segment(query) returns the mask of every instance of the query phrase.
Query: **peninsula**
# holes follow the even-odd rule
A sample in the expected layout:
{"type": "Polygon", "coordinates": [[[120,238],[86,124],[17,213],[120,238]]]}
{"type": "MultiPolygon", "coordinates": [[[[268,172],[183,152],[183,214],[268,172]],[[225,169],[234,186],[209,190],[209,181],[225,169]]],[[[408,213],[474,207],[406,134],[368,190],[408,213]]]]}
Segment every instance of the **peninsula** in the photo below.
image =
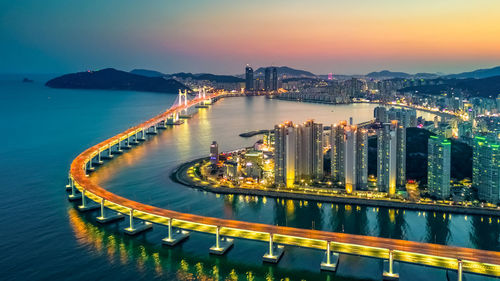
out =
{"type": "Polygon", "coordinates": [[[114,69],[112,68],[108,68],[103,70],[82,72],[68,74],[49,80],[45,85],[51,88],[82,89],[118,90],[120,90],[154,92],[167,93],[177,93],[179,89],[184,90],[184,89],[191,90],[187,87],[174,79],[167,79],[160,77],[148,77],[114,69]]]}

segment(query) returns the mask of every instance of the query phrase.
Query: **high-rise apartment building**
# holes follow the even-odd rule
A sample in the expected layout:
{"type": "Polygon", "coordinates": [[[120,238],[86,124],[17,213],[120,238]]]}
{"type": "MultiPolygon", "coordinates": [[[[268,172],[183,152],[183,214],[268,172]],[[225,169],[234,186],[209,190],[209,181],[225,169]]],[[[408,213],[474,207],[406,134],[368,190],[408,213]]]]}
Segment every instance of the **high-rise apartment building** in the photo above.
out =
{"type": "Polygon", "coordinates": [[[356,173],[357,177],[356,182],[356,189],[361,190],[366,189],[368,185],[368,131],[365,129],[357,129],[356,152],[356,173]]]}
{"type": "Polygon", "coordinates": [[[400,124],[393,121],[396,127],[397,141],[396,169],[396,186],[398,190],[406,190],[406,127],[400,124]]]}
{"type": "Polygon", "coordinates": [[[387,123],[388,122],[388,118],[387,111],[386,107],[382,106],[379,106],[374,109],[374,114],[375,122],[383,123],[387,123]]]}
{"type": "Polygon", "coordinates": [[[278,76],[277,69],[276,67],[272,67],[272,81],[271,90],[276,91],[278,90],[278,76]]]}
{"type": "Polygon", "coordinates": [[[219,158],[218,145],[216,141],[213,141],[211,145],[210,146],[210,161],[212,165],[216,165],[219,161],[219,158]]]}
{"type": "Polygon", "coordinates": [[[430,136],[428,142],[428,164],[427,179],[429,193],[433,196],[441,199],[445,199],[450,196],[450,169],[451,149],[451,145],[450,141],[441,136],[430,136]]]}
{"type": "Polygon", "coordinates": [[[284,185],[288,187],[292,187],[295,181],[296,147],[297,129],[292,122],[286,122],[282,124],[276,125],[274,129],[275,137],[275,169],[274,167],[275,175],[275,183],[278,185],[284,185]]]}
{"type": "Polygon", "coordinates": [[[251,68],[248,64],[245,69],[245,87],[246,91],[250,91],[254,90],[254,86],[253,71],[252,66],[251,68]]]}
{"type": "Polygon", "coordinates": [[[331,175],[333,180],[338,183],[345,186],[346,192],[350,193],[358,189],[363,189],[367,187],[368,175],[368,137],[366,129],[359,129],[355,126],[347,125],[347,121],[343,121],[338,124],[332,125],[330,134],[331,142],[331,175]]]}
{"type": "Polygon", "coordinates": [[[304,180],[319,179],[323,178],[323,128],[322,124],[314,123],[314,120],[308,120],[298,127],[297,152],[298,157],[297,162],[297,171],[296,175],[298,180],[304,180]]]}
{"type": "Polygon", "coordinates": [[[394,195],[396,190],[397,159],[397,135],[396,131],[397,122],[390,123],[383,123],[382,128],[377,131],[377,185],[380,192],[387,192],[389,196],[394,195]]]}
{"type": "Polygon", "coordinates": [[[337,124],[331,126],[330,138],[331,150],[331,173],[332,179],[336,182],[341,184],[345,184],[345,169],[344,165],[345,143],[345,138],[344,136],[345,132],[345,128],[347,125],[347,121],[342,121],[337,124]]]}
{"type": "Polygon", "coordinates": [[[295,182],[304,181],[309,181],[315,179],[323,179],[323,128],[322,124],[315,123],[310,120],[301,125],[295,125],[291,122],[287,122],[275,126],[275,183],[278,185],[284,185],[290,188],[295,182]]]}
{"type": "Polygon", "coordinates": [[[266,91],[270,91],[271,89],[271,83],[272,85],[271,76],[271,67],[266,67],[264,70],[264,90],[266,91]]]}
{"type": "Polygon", "coordinates": [[[500,201],[500,146],[494,137],[489,139],[481,136],[476,136],[474,139],[473,154],[473,186],[478,189],[478,195],[480,200],[496,204],[500,201]]]}

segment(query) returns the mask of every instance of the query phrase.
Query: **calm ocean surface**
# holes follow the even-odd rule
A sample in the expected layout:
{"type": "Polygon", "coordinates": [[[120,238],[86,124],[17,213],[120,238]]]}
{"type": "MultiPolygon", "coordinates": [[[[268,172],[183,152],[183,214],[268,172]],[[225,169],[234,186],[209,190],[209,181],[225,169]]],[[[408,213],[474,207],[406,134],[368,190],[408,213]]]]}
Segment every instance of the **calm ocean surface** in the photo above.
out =
{"type": "MultiPolygon", "coordinates": [[[[94,222],[95,213],[81,215],[66,199],[65,185],[69,166],[73,158],[87,148],[163,111],[174,102],[176,95],[147,93],[107,91],[56,90],[43,87],[42,79],[32,84],[5,77],[0,79],[0,123],[2,128],[0,152],[0,280],[149,280],[154,279],[179,280],[381,280],[381,260],[342,255],[336,274],[320,273],[319,268],[323,252],[289,247],[278,266],[263,264],[261,258],[267,247],[265,243],[237,240],[233,249],[224,257],[209,256],[208,249],[215,242],[212,236],[194,233],[184,245],[171,249],[162,247],[160,243],[167,230],[158,226],[151,232],[131,239],[120,232],[125,222],[103,227],[94,222]]],[[[210,143],[215,139],[223,151],[253,144],[258,138],[240,138],[238,134],[251,130],[272,128],[274,124],[287,120],[299,122],[312,118],[327,125],[352,116],[356,123],[372,118],[373,105],[362,104],[337,106],[270,100],[260,97],[223,99],[208,109],[203,109],[185,124],[166,130],[151,140],[112,160],[92,175],[93,179],[117,194],[156,206],[203,215],[290,226],[453,245],[499,251],[500,222],[498,218],[412,211],[255,197],[215,195],[173,183],[169,177],[172,170],[184,162],[208,154],[210,143]]],[[[446,270],[403,264],[400,268],[400,280],[446,280],[446,270]]],[[[493,280],[487,277],[467,275],[467,280],[493,280]]]]}

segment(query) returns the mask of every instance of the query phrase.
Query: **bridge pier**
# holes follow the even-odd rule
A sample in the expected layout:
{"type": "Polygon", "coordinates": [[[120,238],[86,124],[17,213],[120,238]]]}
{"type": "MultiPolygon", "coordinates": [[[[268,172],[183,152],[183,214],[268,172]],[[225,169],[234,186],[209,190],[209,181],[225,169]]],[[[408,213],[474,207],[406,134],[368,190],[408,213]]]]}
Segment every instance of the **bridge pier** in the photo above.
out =
{"type": "Polygon", "coordinates": [[[86,171],[94,171],[93,162],[93,157],[90,157],[88,163],[88,170],[86,171]]]}
{"type": "Polygon", "coordinates": [[[72,179],[70,175],[68,175],[68,182],[66,186],[65,185],[66,190],[71,190],[72,184],[72,179]]]}
{"type": "Polygon", "coordinates": [[[334,272],[336,271],[339,259],[339,254],[337,253],[333,253],[331,252],[331,248],[330,241],[327,241],[327,247],[325,255],[325,259],[323,261],[320,266],[321,270],[334,272]]]}
{"type": "Polygon", "coordinates": [[[115,213],[114,215],[110,215],[106,216],[105,213],[105,207],[104,202],[105,204],[105,200],[103,197],[101,200],[100,207],[101,215],[95,219],[100,223],[103,224],[112,222],[123,219],[125,217],[120,213],[115,213]]]}
{"type": "Polygon", "coordinates": [[[463,262],[460,258],[458,261],[457,278],[458,281],[462,281],[463,279],[463,262]]]}
{"type": "Polygon", "coordinates": [[[121,140],[119,139],[117,143],[117,150],[115,152],[116,154],[120,154],[124,152],[123,151],[121,148],[121,140]]]}
{"type": "Polygon", "coordinates": [[[102,161],[101,152],[103,151],[99,150],[98,151],[97,160],[97,164],[101,165],[105,162],[102,161]]]}
{"type": "Polygon", "coordinates": [[[188,238],[189,238],[190,232],[182,230],[179,230],[173,231],[172,226],[172,218],[169,218],[168,227],[168,235],[167,237],[162,239],[162,243],[163,245],[174,246],[184,241],[188,238]]]}
{"type": "Polygon", "coordinates": [[[150,129],[147,133],[147,134],[156,135],[158,133],[157,130],[156,125],[154,125],[152,126],[153,130],[151,133],[150,129]]]}
{"type": "Polygon", "coordinates": [[[220,235],[220,228],[221,227],[217,226],[216,231],[216,244],[209,249],[210,254],[219,255],[224,255],[234,244],[234,239],[227,238],[223,237],[221,240],[220,235]]]}
{"type": "Polygon", "coordinates": [[[85,189],[83,189],[82,192],[81,196],[82,202],[81,200],[81,205],[78,206],[78,209],[83,212],[95,210],[95,209],[99,208],[99,206],[94,204],[87,204],[85,198],[85,189]]]}
{"type": "Polygon", "coordinates": [[[274,245],[273,240],[273,235],[274,234],[270,233],[269,238],[269,248],[267,253],[263,256],[263,260],[264,262],[273,263],[275,264],[279,262],[284,253],[284,246],[278,245],[274,245]]]}
{"type": "Polygon", "coordinates": [[[165,120],[163,120],[158,123],[157,124],[157,128],[160,129],[166,129],[165,122],[165,120]]]}
{"type": "Polygon", "coordinates": [[[142,129],[141,134],[141,138],[137,139],[140,141],[145,141],[146,139],[146,132],[147,134],[146,130],[147,131],[146,129],[142,129]]]}
{"type": "Polygon", "coordinates": [[[71,193],[68,197],[69,201],[75,201],[81,199],[81,194],[77,194],[76,191],[75,185],[73,180],[70,181],[71,189],[71,193]]]}
{"type": "Polygon", "coordinates": [[[107,152],[108,152],[106,156],[104,156],[108,159],[109,159],[113,158],[112,151],[112,146],[110,145],[108,145],[107,152]]]}
{"type": "Polygon", "coordinates": [[[124,147],[124,149],[131,149],[132,147],[131,148],[129,137],[128,137],[123,140],[125,144],[124,147]]]}
{"type": "Polygon", "coordinates": [[[138,141],[138,137],[137,133],[134,134],[130,136],[131,138],[132,136],[133,140],[131,143],[131,144],[136,145],[140,144],[139,143],[138,141]]]}
{"type": "Polygon", "coordinates": [[[399,280],[399,274],[394,271],[397,271],[398,264],[394,264],[393,255],[393,250],[389,250],[389,260],[384,260],[384,265],[383,280],[386,281],[390,281],[399,280]]]}
{"type": "Polygon", "coordinates": [[[134,210],[132,209],[130,209],[129,214],[129,227],[128,227],[124,229],[124,233],[130,235],[136,235],[150,229],[152,229],[152,224],[148,222],[145,222],[140,224],[136,226],[134,226],[134,219],[133,214],[134,210]]]}

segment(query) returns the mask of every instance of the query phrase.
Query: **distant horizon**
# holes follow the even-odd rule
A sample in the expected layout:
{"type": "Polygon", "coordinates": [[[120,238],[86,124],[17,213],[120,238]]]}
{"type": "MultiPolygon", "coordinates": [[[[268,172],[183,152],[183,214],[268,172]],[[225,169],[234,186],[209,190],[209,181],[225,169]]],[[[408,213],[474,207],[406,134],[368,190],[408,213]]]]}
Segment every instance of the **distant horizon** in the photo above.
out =
{"type": "MultiPolygon", "coordinates": [[[[206,72],[182,71],[164,71],[157,69],[145,67],[134,67],[129,69],[125,69],[112,66],[96,68],[92,69],[85,69],[72,71],[62,72],[0,72],[0,75],[4,76],[13,75],[61,75],[71,73],[84,72],[89,70],[96,71],[108,68],[112,68],[123,71],[127,72],[131,72],[132,70],[139,69],[160,72],[164,74],[171,74],[184,72],[185,73],[201,74],[204,73],[220,75],[231,75],[235,76],[244,74],[244,69],[246,64],[242,66],[242,71],[239,73],[228,73],[206,72]]],[[[374,72],[388,71],[393,72],[401,72],[413,75],[420,73],[424,73],[435,74],[443,76],[448,75],[474,71],[482,69],[488,69],[498,67],[500,67],[500,62],[496,65],[478,67],[471,69],[466,69],[462,71],[454,72],[425,71],[412,72],[396,69],[384,69],[374,70],[363,73],[344,73],[338,72],[336,73],[332,72],[335,77],[335,75],[354,76],[362,76],[374,72]]],[[[268,67],[272,66],[277,67],[288,67],[293,69],[307,71],[312,73],[318,76],[323,75],[327,75],[330,73],[318,73],[308,69],[296,67],[288,65],[261,65],[257,66],[249,65],[255,70],[262,67],[268,67]]]]}

